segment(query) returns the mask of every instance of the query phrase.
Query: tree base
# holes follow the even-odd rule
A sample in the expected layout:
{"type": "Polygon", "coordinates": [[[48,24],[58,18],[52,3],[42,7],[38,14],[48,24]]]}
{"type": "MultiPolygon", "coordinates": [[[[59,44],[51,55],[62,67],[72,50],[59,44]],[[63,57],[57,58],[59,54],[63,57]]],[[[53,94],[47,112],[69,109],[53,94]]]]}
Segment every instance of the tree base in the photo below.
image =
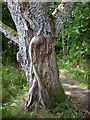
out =
{"type": "Polygon", "coordinates": [[[41,85],[39,86],[41,87],[38,87],[38,83],[37,80],[33,87],[33,90],[31,87],[29,91],[32,91],[28,93],[28,99],[26,103],[25,102],[24,110],[28,110],[27,111],[34,109],[36,105],[39,109],[44,109],[44,110],[48,108],[51,104],[51,102],[49,98],[49,96],[46,89],[41,85]]]}

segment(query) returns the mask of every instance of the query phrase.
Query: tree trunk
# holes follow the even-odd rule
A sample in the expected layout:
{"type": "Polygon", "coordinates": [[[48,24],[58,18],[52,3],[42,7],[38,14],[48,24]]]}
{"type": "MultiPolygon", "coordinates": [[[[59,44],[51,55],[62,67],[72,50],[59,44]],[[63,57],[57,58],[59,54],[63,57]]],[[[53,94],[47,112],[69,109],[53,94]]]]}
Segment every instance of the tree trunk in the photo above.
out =
{"type": "Polygon", "coordinates": [[[35,104],[37,104],[41,107],[42,106],[45,110],[48,106],[52,105],[53,100],[56,102],[61,102],[64,98],[65,100],[66,96],[62,87],[61,83],[59,79],[59,69],[57,65],[56,58],[54,50],[55,27],[53,17],[48,14],[49,4],[50,3],[38,3],[40,2],[30,3],[27,2],[23,3],[16,3],[8,2],[8,7],[10,11],[12,18],[15,23],[19,37],[19,51],[17,54],[17,59],[20,63],[25,73],[28,83],[28,100],[26,104],[25,105],[25,109],[29,109],[35,106],[35,104]]]}
{"type": "Polygon", "coordinates": [[[69,37],[68,35],[67,42],[67,56],[69,53],[69,37]]]}

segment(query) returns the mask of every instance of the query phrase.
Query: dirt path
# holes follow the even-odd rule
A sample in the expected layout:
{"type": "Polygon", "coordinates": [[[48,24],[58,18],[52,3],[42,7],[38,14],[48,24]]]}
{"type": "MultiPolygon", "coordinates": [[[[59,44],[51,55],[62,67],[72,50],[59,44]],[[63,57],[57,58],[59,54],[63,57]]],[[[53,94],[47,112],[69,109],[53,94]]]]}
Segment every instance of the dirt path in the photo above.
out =
{"type": "Polygon", "coordinates": [[[70,80],[66,78],[65,77],[60,75],[60,78],[61,82],[66,94],[72,96],[81,106],[82,104],[83,109],[84,109],[88,110],[86,109],[90,108],[89,104],[90,100],[89,102],[90,98],[90,90],[87,89],[79,85],[76,81],[72,80],[70,80]]]}

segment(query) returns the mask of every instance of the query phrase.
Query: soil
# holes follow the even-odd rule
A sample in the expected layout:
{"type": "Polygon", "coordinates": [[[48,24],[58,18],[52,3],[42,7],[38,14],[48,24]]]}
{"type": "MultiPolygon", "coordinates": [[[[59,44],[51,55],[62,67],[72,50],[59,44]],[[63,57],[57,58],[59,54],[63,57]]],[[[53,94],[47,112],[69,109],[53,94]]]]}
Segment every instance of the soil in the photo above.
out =
{"type": "Polygon", "coordinates": [[[88,88],[83,87],[76,82],[77,81],[71,80],[69,79],[64,76],[60,75],[60,78],[61,82],[66,94],[67,95],[73,98],[77,103],[81,105],[83,110],[87,111],[88,117],[90,117],[90,106],[89,101],[90,103],[89,99],[90,101],[90,90],[86,89],[88,88]]]}

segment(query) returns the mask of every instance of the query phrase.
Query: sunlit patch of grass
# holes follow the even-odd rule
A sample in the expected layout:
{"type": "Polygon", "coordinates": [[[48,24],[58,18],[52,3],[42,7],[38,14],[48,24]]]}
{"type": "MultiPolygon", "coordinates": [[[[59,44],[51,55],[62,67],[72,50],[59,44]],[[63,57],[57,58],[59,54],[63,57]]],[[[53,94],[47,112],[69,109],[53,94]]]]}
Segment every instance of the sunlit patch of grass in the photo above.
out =
{"type": "Polygon", "coordinates": [[[62,75],[64,75],[64,73],[68,74],[69,71],[65,69],[61,69],[59,70],[62,75]]]}
{"type": "Polygon", "coordinates": [[[87,68],[86,67],[85,68],[86,64],[83,64],[81,68],[79,65],[75,66],[71,64],[73,63],[71,63],[67,61],[67,62],[63,60],[58,60],[59,70],[61,75],[65,76],[69,79],[75,80],[76,81],[81,85],[84,87],[89,88],[90,88],[88,81],[89,82],[88,80],[89,76],[89,72],[87,68]]]}

